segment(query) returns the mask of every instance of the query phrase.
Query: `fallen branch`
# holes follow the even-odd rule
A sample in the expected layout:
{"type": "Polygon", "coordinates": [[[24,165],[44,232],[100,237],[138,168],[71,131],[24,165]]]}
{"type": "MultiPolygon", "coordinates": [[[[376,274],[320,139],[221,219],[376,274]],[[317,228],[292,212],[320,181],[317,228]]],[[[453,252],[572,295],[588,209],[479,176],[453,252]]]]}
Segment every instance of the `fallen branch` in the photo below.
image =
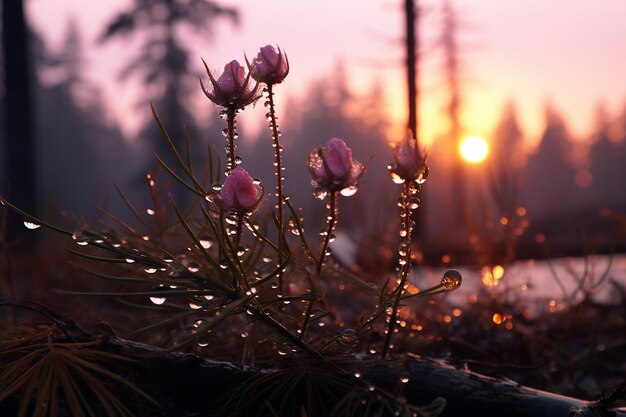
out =
{"type": "MultiPolygon", "coordinates": [[[[315,373],[325,376],[307,383],[329,384],[329,380],[335,378],[329,373],[335,373],[355,387],[371,384],[376,387],[376,392],[395,393],[400,385],[407,403],[418,405],[430,404],[436,397],[444,397],[447,403],[442,416],[453,416],[566,417],[626,417],[626,411],[610,409],[617,396],[608,396],[599,401],[586,401],[528,388],[507,379],[497,379],[454,367],[442,361],[410,355],[394,361],[377,361],[347,359],[343,361],[297,363],[299,374],[315,373]],[[408,378],[407,382],[401,383],[400,378],[408,378]],[[360,373],[360,378],[353,377],[355,372],[360,373]]],[[[271,401],[274,407],[266,408],[274,410],[285,402],[286,397],[301,398],[306,390],[299,381],[285,391],[278,391],[274,397],[266,392],[262,397],[250,395],[249,386],[262,393],[265,388],[259,381],[261,376],[267,380],[274,376],[279,378],[289,372],[289,368],[261,370],[229,363],[206,360],[192,354],[166,351],[106,334],[89,339],[101,341],[98,349],[135,359],[141,365],[131,365],[130,374],[134,382],[161,404],[158,410],[144,403],[130,406],[138,416],[165,417],[236,415],[273,415],[262,410],[271,401]],[[235,398],[233,393],[248,393],[246,398],[235,398]],[[229,405],[244,405],[240,410],[229,405]],[[250,414],[251,406],[255,410],[250,414]]],[[[317,409],[332,410],[335,403],[351,391],[347,389],[323,398],[317,409]]],[[[16,415],[17,398],[0,403],[0,415],[16,415]]],[[[300,407],[293,414],[285,408],[277,416],[301,415],[300,407]]],[[[314,413],[307,416],[329,415],[314,413]]]]}

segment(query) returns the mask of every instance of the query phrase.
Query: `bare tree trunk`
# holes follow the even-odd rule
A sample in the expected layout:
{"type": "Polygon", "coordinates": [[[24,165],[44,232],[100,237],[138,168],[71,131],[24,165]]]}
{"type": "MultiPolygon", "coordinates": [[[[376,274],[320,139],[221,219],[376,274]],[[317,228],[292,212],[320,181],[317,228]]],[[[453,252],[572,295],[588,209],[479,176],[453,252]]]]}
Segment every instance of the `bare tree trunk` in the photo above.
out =
{"type": "Polygon", "coordinates": [[[418,39],[416,35],[416,22],[419,17],[414,0],[405,0],[406,32],[406,57],[407,79],[408,105],[408,128],[418,137],[418,102],[417,63],[416,50],[418,46],[418,39]]]}
{"type": "MultiPolygon", "coordinates": [[[[5,127],[3,135],[6,162],[5,167],[5,176],[10,190],[7,198],[27,212],[36,214],[36,172],[34,135],[32,111],[32,102],[30,81],[32,76],[29,62],[28,45],[28,34],[24,10],[23,0],[2,0],[2,38],[4,54],[5,74],[5,127]]],[[[23,234],[25,230],[15,221],[8,224],[8,237],[13,238],[19,234],[23,234]]],[[[36,234],[30,233],[26,237],[32,242],[36,234]]]]}

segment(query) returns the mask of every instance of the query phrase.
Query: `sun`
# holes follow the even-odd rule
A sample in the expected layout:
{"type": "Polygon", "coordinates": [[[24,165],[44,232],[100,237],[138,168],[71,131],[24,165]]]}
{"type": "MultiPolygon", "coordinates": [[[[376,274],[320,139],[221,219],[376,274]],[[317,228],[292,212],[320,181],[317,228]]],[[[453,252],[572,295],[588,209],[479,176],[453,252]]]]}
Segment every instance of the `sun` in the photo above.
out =
{"type": "Polygon", "coordinates": [[[488,155],[489,149],[487,142],[482,138],[477,136],[473,136],[467,138],[463,140],[459,148],[462,158],[466,161],[474,164],[482,162],[488,155]]]}

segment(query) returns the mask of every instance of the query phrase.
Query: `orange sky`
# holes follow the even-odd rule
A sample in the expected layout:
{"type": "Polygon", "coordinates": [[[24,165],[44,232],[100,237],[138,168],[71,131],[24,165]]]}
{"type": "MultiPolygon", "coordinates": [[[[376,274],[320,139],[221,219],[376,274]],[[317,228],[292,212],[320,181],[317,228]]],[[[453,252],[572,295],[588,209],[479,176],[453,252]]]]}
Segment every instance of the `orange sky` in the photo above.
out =
{"type": "MultiPolygon", "coordinates": [[[[520,1],[484,0],[454,0],[462,22],[460,37],[463,68],[464,108],[462,120],[467,135],[489,135],[507,99],[516,102],[528,144],[536,143],[543,127],[543,110],[546,102],[552,102],[568,121],[572,132],[581,137],[589,135],[598,103],[605,100],[611,113],[619,112],[626,102],[626,24],[626,0],[528,0],[520,1]]],[[[231,59],[243,59],[243,50],[253,56],[260,45],[276,42],[288,52],[293,69],[281,89],[283,102],[288,95],[298,95],[308,80],[331,73],[338,60],[342,60],[348,72],[350,85],[355,92],[368,91],[375,77],[383,80],[390,116],[395,120],[397,132],[404,123],[404,74],[401,67],[403,52],[400,44],[393,43],[402,37],[403,25],[400,0],[323,0],[301,2],[290,0],[221,0],[221,3],[241,7],[242,27],[235,28],[228,24],[219,24],[215,42],[189,37],[197,57],[195,70],[201,74],[200,55],[216,69],[231,59]]],[[[133,103],[150,100],[133,79],[121,84],[115,74],[126,62],[129,51],[140,46],[138,41],[98,46],[95,40],[106,21],[129,0],[86,1],[82,0],[29,0],[27,4],[30,21],[54,48],[61,42],[66,22],[74,16],[83,32],[88,62],[88,78],[102,86],[113,117],[119,120],[127,133],[132,133],[148,113],[147,108],[136,110],[133,103]],[[131,111],[136,117],[123,117],[131,111]]],[[[445,131],[445,121],[442,117],[444,86],[441,51],[436,40],[441,20],[440,0],[422,1],[422,70],[421,137],[426,143],[445,131]]],[[[251,130],[262,123],[262,111],[257,111],[242,122],[251,130]]],[[[204,103],[201,112],[212,112],[198,88],[198,102],[204,103]]]]}

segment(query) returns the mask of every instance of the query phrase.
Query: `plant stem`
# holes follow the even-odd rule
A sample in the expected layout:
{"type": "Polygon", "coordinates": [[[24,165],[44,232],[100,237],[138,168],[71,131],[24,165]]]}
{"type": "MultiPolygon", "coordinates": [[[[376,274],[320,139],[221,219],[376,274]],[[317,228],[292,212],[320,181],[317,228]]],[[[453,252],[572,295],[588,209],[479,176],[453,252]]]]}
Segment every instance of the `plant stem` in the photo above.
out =
{"type": "Polygon", "coordinates": [[[305,343],[299,338],[280,323],[273,318],[257,307],[250,308],[254,312],[256,316],[275,330],[280,334],[284,336],[301,349],[307,353],[311,356],[317,359],[323,359],[322,355],[314,349],[305,343]]]}
{"type": "MultiPolygon", "coordinates": [[[[268,84],[267,89],[269,109],[269,126],[272,131],[273,146],[275,150],[276,184],[277,207],[279,249],[283,247],[284,241],[283,185],[282,162],[282,148],[279,139],[280,133],[278,127],[275,110],[273,84],[268,84]]],[[[281,269],[278,276],[279,294],[283,295],[283,273],[281,269]]],[[[279,253],[279,264],[283,262],[282,250],[279,253]]]]}
{"type": "Polygon", "coordinates": [[[381,359],[385,359],[389,349],[394,331],[397,317],[398,309],[401,298],[408,275],[410,271],[411,255],[411,237],[412,233],[411,214],[411,194],[413,181],[406,181],[404,185],[404,190],[401,196],[403,204],[402,210],[403,218],[401,236],[402,234],[402,240],[399,251],[401,255],[399,262],[400,266],[400,281],[397,288],[390,294],[395,295],[394,302],[387,329],[387,333],[381,354],[381,359]]]}
{"type": "MultiPolygon", "coordinates": [[[[329,211],[328,218],[328,227],[323,244],[322,249],[318,263],[316,267],[316,275],[318,279],[320,278],[323,265],[330,241],[337,219],[337,209],[336,205],[337,201],[337,192],[334,191],[330,193],[330,200],[328,206],[329,211]]],[[[307,307],[303,324],[300,334],[300,339],[304,338],[307,329],[310,321],[310,317],[312,312],[316,297],[315,287],[311,286],[311,293],[312,297],[307,307]]]]}
{"type": "Polygon", "coordinates": [[[317,295],[315,288],[311,285],[310,295],[311,293],[311,299],[309,302],[305,311],[305,315],[302,327],[300,331],[299,337],[302,341],[305,335],[309,325],[314,304],[317,295]]]}
{"type": "MultiPolygon", "coordinates": [[[[239,212],[238,214],[237,212],[236,225],[236,232],[234,238],[234,247],[235,251],[238,251],[239,246],[241,239],[243,222],[244,214],[243,212],[239,212]]],[[[238,256],[236,252],[235,255],[237,255],[238,256]]]]}
{"type": "Polygon", "coordinates": [[[228,156],[228,160],[226,170],[227,175],[236,167],[235,160],[235,153],[236,147],[235,143],[236,127],[236,109],[227,109],[227,122],[228,156]]]}
{"type": "Polygon", "coordinates": [[[320,276],[321,272],[328,248],[334,227],[336,223],[337,219],[337,211],[336,207],[337,193],[336,191],[330,191],[330,201],[328,205],[329,212],[328,215],[328,228],[323,244],[322,249],[316,270],[318,277],[320,276]]]}

